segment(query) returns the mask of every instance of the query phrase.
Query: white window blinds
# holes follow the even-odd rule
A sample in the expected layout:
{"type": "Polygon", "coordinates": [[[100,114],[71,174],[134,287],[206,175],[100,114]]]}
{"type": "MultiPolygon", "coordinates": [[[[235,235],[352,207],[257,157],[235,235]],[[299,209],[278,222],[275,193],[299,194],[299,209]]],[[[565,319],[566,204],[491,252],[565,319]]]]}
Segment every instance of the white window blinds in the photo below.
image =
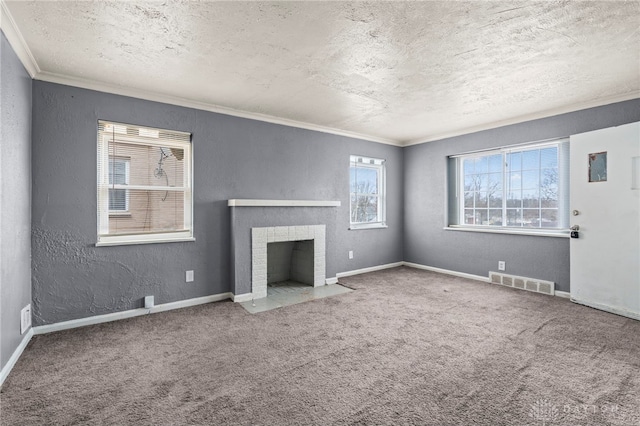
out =
{"type": "Polygon", "coordinates": [[[193,235],[192,226],[192,174],[191,135],[187,133],[102,121],[98,121],[98,159],[97,163],[98,215],[98,245],[165,241],[191,239],[193,235]]]}

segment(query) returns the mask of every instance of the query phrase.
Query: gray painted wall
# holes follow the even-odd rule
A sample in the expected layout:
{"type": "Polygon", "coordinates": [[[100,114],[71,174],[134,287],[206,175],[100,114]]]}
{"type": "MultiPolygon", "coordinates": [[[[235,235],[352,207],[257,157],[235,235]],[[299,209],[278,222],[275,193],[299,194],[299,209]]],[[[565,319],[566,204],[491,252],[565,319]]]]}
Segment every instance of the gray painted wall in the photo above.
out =
{"type": "Polygon", "coordinates": [[[349,138],[49,83],[33,81],[33,207],[32,211],[34,324],[39,325],[141,307],[144,295],[154,295],[157,304],[231,291],[230,211],[226,199],[235,198],[341,200],[336,216],[333,271],[346,271],[403,260],[403,154],[401,148],[349,138]],[[98,119],[192,132],[194,153],[194,206],[195,242],[105,247],[96,247],[96,128],[98,119]],[[387,159],[387,229],[349,231],[348,174],[350,153],[387,159]],[[185,284],[185,270],[195,270],[195,282],[185,284]],[[348,260],[348,250],[354,250],[354,260],[348,260]]]}
{"type": "Polygon", "coordinates": [[[0,367],[3,368],[24,337],[20,334],[20,310],[31,302],[31,143],[31,79],[2,33],[0,40],[0,202],[1,217],[0,222],[0,367]]]}
{"type": "Polygon", "coordinates": [[[562,137],[640,120],[640,99],[628,101],[503,127],[404,148],[405,216],[404,256],[406,261],[446,269],[488,277],[488,271],[497,269],[497,261],[506,260],[506,273],[554,281],[558,290],[569,291],[569,239],[563,238],[477,233],[442,230],[445,225],[447,194],[446,188],[447,156],[477,150],[562,137]]]}

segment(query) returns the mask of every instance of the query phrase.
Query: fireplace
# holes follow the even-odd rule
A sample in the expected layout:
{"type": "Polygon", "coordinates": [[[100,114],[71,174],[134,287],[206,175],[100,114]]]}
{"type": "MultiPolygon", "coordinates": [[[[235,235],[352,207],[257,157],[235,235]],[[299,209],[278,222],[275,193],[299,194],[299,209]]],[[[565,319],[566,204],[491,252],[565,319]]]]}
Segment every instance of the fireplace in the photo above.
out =
{"type": "Polygon", "coordinates": [[[287,252],[297,245],[299,253],[308,256],[306,262],[313,267],[292,266],[282,277],[296,269],[306,269],[306,277],[294,275],[294,279],[318,287],[330,282],[335,282],[336,257],[334,248],[336,244],[336,220],[341,201],[319,200],[281,200],[231,199],[227,201],[230,208],[230,248],[231,290],[234,301],[241,302],[267,297],[267,286],[270,279],[269,274],[275,272],[269,270],[268,245],[276,243],[288,243],[288,247],[280,250],[287,252]]]}
{"type": "Polygon", "coordinates": [[[272,242],[267,244],[267,286],[273,286],[279,283],[290,282],[313,286],[314,280],[314,240],[298,240],[300,241],[272,242]]]}
{"type": "Polygon", "coordinates": [[[251,293],[255,299],[266,297],[268,283],[290,279],[317,287],[325,284],[326,274],[325,234],[326,230],[326,225],[309,225],[302,226],[255,227],[251,229],[252,238],[251,243],[252,286],[251,293]],[[269,265],[269,254],[268,245],[277,243],[292,243],[287,245],[274,247],[271,256],[272,262],[280,265],[269,265]],[[313,266],[308,269],[303,267],[305,262],[310,262],[313,266]],[[293,259],[295,250],[295,255],[298,259],[293,259]],[[289,251],[289,258],[285,259],[289,251]]]}

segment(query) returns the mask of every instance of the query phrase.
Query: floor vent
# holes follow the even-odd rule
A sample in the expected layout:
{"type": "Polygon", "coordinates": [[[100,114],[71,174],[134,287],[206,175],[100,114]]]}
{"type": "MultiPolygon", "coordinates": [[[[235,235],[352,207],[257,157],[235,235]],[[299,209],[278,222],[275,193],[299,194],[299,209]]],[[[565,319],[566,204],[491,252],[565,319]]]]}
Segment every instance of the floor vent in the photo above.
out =
{"type": "Polygon", "coordinates": [[[516,276],[490,271],[489,274],[490,282],[492,283],[525,290],[550,295],[554,295],[555,291],[555,283],[547,281],[523,277],[516,276]]]}

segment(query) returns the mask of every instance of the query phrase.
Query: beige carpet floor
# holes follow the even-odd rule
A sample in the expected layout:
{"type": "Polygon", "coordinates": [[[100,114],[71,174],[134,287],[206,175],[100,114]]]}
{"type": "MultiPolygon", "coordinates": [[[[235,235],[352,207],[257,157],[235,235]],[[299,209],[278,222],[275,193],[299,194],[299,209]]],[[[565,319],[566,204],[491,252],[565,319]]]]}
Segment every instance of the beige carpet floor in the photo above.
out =
{"type": "Polygon", "coordinates": [[[253,315],[234,302],[221,302],[34,337],[0,391],[0,423],[4,425],[87,424],[134,425],[222,425],[226,424],[293,425],[640,425],[640,322],[574,304],[567,300],[404,267],[339,280],[356,291],[253,315]]]}

